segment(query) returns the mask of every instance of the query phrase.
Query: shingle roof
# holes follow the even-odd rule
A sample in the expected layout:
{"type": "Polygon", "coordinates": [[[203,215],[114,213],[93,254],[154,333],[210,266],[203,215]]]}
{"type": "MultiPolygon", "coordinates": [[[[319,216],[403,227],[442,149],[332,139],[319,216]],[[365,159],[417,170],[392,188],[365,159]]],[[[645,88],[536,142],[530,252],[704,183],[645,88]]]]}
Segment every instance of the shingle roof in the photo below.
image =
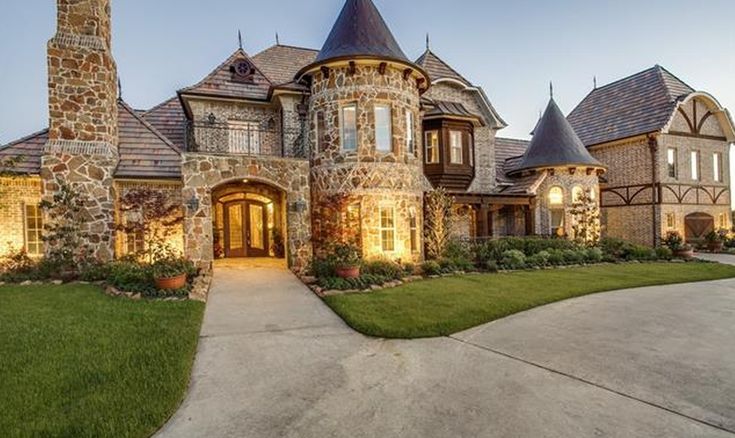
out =
{"type": "Polygon", "coordinates": [[[339,58],[367,56],[410,62],[397,42],[383,18],[371,0],[347,0],[342,10],[315,61],[319,63],[339,58]]]}
{"type": "Polygon", "coordinates": [[[649,69],[594,90],[569,114],[568,120],[586,146],[590,146],[643,134],[659,131],[667,124],[678,102],[695,91],[664,68],[657,65],[649,69]]]}
{"type": "Polygon", "coordinates": [[[467,86],[471,86],[473,85],[460,74],[430,50],[428,50],[418,58],[415,63],[424,69],[429,75],[432,82],[434,82],[440,79],[452,79],[461,82],[467,86]]]}
{"type": "Polygon", "coordinates": [[[555,166],[580,165],[586,165],[598,167],[604,167],[601,163],[591,156],[555,102],[552,98],[536,128],[532,139],[525,153],[522,161],[514,171],[524,170],[555,166]]]}
{"type": "Polygon", "coordinates": [[[136,114],[141,115],[143,119],[149,123],[175,145],[181,151],[185,150],[186,138],[186,117],[180,101],[178,97],[173,97],[154,107],[149,110],[140,113],[136,110],[136,114]]]}
{"type": "Polygon", "coordinates": [[[120,161],[114,176],[120,177],[176,178],[181,177],[181,156],[176,147],[170,141],[123,102],[119,102],[118,107],[119,146],[120,161]]]}
{"type": "Polygon", "coordinates": [[[268,78],[260,71],[258,67],[242,49],[238,49],[229,57],[201,81],[195,85],[179,90],[180,94],[199,94],[224,97],[249,99],[258,100],[264,100],[268,98],[272,84],[268,78]],[[241,60],[251,62],[256,69],[248,81],[239,81],[233,80],[233,74],[232,69],[236,63],[241,60]]]}
{"type": "Polygon", "coordinates": [[[314,62],[319,50],[282,45],[275,45],[253,56],[252,60],[261,72],[276,86],[298,87],[303,88],[304,86],[295,83],[294,78],[300,69],[314,62]]]}
{"type": "MultiPolygon", "coordinates": [[[[119,145],[120,160],[115,173],[115,177],[146,178],[180,178],[180,174],[181,157],[176,147],[163,135],[141,117],[131,108],[123,102],[118,102],[118,111],[119,145]]],[[[23,160],[14,169],[22,173],[36,174],[40,173],[42,156],[44,147],[48,140],[48,130],[44,130],[6,145],[0,148],[0,158],[22,156],[23,160]]]]}

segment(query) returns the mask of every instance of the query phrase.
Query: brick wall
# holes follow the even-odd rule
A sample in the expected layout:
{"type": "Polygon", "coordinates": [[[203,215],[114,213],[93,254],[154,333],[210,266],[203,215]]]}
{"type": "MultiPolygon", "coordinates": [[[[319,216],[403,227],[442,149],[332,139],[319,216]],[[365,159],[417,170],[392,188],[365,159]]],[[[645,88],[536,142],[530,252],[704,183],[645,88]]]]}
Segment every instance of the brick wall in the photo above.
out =
{"type": "Polygon", "coordinates": [[[25,248],[25,204],[39,205],[41,198],[41,180],[37,177],[20,177],[16,178],[0,178],[0,257],[10,251],[15,251],[25,248]]]}

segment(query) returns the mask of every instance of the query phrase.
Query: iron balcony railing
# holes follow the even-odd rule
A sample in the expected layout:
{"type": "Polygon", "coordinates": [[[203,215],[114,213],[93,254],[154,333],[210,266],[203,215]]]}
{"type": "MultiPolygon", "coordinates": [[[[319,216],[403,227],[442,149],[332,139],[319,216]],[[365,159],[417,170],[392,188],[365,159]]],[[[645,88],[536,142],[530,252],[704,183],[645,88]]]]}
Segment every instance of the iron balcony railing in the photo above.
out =
{"type": "Polygon", "coordinates": [[[265,127],[255,122],[212,123],[204,120],[204,122],[188,122],[187,127],[187,150],[194,152],[241,155],[306,158],[308,149],[307,144],[308,137],[304,129],[288,129],[265,127]]]}

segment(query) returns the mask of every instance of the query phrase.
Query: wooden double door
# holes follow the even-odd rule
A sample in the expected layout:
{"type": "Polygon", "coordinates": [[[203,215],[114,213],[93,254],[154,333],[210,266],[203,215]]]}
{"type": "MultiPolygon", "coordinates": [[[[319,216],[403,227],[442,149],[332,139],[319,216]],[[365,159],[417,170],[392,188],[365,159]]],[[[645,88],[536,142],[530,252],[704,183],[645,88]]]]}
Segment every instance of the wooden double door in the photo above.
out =
{"type": "Polygon", "coordinates": [[[269,257],[270,237],[268,231],[268,225],[267,207],[264,203],[251,200],[228,202],[224,207],[224,250],[226,258],[251,257],[269,257]]]}

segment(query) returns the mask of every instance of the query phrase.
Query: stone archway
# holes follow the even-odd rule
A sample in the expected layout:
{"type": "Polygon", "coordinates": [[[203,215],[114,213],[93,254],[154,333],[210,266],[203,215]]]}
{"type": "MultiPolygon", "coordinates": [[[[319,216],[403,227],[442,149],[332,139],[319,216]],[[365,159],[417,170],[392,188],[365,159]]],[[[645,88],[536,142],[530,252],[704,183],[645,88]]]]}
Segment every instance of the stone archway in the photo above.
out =
{"type": "Polygon", "coordinates": [[[715,229],[714,225],[715,225],[714,217],[708,214],[700,212],[690,214],[685,217],[685,237],[687,242],[700,242],[704,240],[707,235],[715,229]]]}
{"type": "Polygon", "coordinates": [[[309,165],[308,160],[264,157],[217,155],[198,153],[186,153],[183,157],[182,173],[184,186],[182,190],[183,200],[186,207],[185,226],[185,250],[188,257],[202,266],[210,266],[214,258],[215,229],[213,225],[218,196],[223,194],[217,191],[224,187],[246,186],[267,188],[272,193],[280,193],[283,225],[285,230],[285,251],[289,267],[297,272],[305,269],[311,258],[312,251],[311,240],[309,165]]]}

